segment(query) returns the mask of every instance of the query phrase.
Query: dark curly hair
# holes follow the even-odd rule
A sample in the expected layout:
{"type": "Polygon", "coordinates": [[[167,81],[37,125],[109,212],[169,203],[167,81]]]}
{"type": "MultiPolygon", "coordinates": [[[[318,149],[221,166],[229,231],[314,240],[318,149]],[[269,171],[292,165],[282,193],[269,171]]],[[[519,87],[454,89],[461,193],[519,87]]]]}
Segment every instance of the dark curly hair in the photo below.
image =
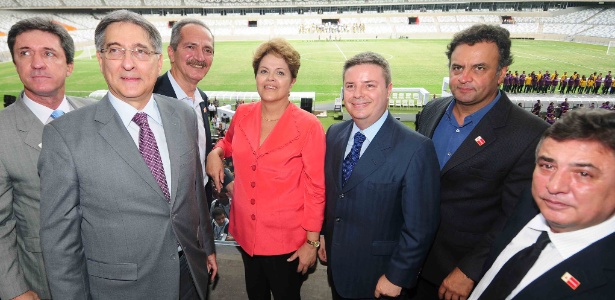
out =
{"type": "Polygon", "coordinates": [[[499,53],[499,57],[498,70],[511,65],[513,62],[513,58],[511,52],[511,45],[510,34],[508,30],[499,26],[483,24],[477,24],[455,34],[452,41],[448,45],[446,55],[449,60],[449,67],[452,54],[456,47],[463,44],[466,44],[471,46],[477,43],[486,42],[491,42],[497,45],[499,53]]]}

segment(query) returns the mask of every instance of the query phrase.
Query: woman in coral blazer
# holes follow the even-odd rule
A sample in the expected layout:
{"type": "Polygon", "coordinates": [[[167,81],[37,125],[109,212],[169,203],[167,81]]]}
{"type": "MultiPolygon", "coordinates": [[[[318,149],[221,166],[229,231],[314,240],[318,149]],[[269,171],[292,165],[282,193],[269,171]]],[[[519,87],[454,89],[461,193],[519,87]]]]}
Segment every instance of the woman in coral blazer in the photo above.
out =
{"type": "Polygon", "coordinates": [[[247,292],[250,299],[269,299],[272,292],[275,299],[299,299],[303,274],[315,264],[320,232],[324,216],[324,172],[325,134],[322,126],[315,116],[299,108],[289,101],[290,90],[296,79],[300,63],[300,54],[284,39],[274,39],[260,45],[252,59],[257,88],[261,101],[242,105],[238,107],[225,137],[218,142],[207,158],[207,171],[218,189],[224,176],[221,159],[232,156],[235,169],[235,183],[229,231],[241,247],[245,270],[247,292]]]}

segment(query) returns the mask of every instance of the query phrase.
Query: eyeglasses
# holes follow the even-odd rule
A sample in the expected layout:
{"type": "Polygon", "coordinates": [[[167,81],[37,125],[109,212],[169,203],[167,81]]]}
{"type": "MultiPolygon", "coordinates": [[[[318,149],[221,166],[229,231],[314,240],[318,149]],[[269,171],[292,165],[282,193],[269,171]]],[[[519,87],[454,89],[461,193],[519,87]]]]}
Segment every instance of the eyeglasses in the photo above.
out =
{"type": "Polygon", "coordinates": [[[130,51],[132,56],[136,59],[141,61],[145,61],[149,60],[152,55],[156,55],[161,54],[155,51],[151,51],[144,49],[128,49],[117,47],[110,47],[99,51],[103,54],[106,59],[113,60],[119,60],[125,58],[126,51],[130,51]]]}

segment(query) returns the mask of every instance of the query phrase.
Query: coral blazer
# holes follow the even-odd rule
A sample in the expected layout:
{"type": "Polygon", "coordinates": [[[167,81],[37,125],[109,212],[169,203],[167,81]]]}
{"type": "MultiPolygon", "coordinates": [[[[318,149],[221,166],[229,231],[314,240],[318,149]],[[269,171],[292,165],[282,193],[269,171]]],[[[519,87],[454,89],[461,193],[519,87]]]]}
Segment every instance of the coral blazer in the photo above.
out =
{"type": "Polygon", "coordinates": [[[316,117],[291,103],[263,144],[259,146],[261,122],[261,102],[239,105],[225,137],[214,146],[223,148],[225,157],[232,156],[235,169],[235,179],[233,201],[231,208],[229,232],[249,255],[279,255],[294,252],[306,241],[306,231],[319,232],[323,223],[325,202],[324,183],[325,136],[323,127],[316,117]]]}

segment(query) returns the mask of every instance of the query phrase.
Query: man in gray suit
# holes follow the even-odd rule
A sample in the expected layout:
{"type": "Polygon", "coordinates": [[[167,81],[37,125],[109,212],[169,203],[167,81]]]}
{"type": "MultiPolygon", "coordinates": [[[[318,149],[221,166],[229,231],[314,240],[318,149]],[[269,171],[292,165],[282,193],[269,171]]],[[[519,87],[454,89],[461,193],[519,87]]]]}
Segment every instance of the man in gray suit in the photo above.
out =
{"type": "Polygon", "coordinates": [[[45,127],[39,166],[41,177],[41,242],[52,295],[57,299],[206,299],[208,282],[217,272],[211,224],[203,184],[196,132],[197,120],[193,110],[171,98],[152,94],[154,84],[162,66],[161,37],[154,26],[138,14],[120,9],[105,16],[95,30],[95,40],[100,67],[110,91],[100,102],[68,115],[45,127]]]}
{"type": "Polygon", "coordinates": [[[36,165],[41,149],[43,127],[48,121],[61,114],[59,111],[67,112],[92,102],[86,99],[65,96],[65,80],[73,71],[74,45],[72,38],[62,26],[52,23],[50,19],[36,17],[19,21],[10,28],[8,42],[14,65],[25,88],[16,102],[0,112],[0,183],[0,295],[0,299],[50,299],[50,295],[39,241],[40,217],[39,203],[40,197],[40,183],[36,165]]]}

